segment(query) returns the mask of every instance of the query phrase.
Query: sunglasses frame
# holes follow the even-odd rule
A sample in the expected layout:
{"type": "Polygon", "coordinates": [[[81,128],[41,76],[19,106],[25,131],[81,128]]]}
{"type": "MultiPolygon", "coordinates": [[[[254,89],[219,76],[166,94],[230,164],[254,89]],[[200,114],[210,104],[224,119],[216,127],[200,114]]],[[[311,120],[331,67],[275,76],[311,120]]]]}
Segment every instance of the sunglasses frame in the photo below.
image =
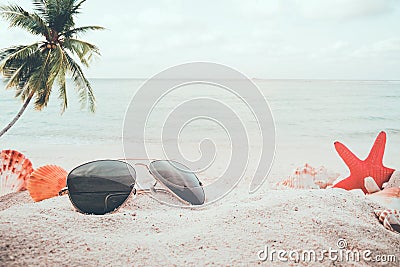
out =
{"type": "MultiPolygon", "coordinates": [[[[190,207],[196,206],[187,201],[183,199],[175,193],[166,185],[156,177],[156,175],[152,173],[149,167],[152,163],[159,161],[163,161],[175,163],[179,164],[190,170],[188,167],[183,164],[176,161],[172,160],[150,159],[152,160],[149,164],[139,163],[135,163],[134,166],[144,166],[155,180],[154,185],[147,189],[136,189],[135,186],[137,177],[133,177],[134,182],[131,186],[131,191],[127,198],[117,208],[112,211],[102,214],[112,214],[116,212],[125,205],[128,200],[132,195],[138,195],[152,193],[160,192],[164,193],[168,193],[172,195],[184,204],[188,205],[187,208],[192,208],[190,207]],[[166,188],[154,188],[158,182],[166,188]]],[[[69,174],[76,169],[87,164],[93,163],[101,161],[117,161],[125,163],[135,171],[135,176],[136,176],[136,169],[127,161],[132,160],[136,161],[141,160],[149,160],[147,159],[103,159],[91,161],[81,164],[74,168],[68,173],[67,178],[68,179],[69,174]]],[[[74,207],[77,211],[83,214],[90,215],[91,213],[84,212],[77,207],[71,197],[69,193],[68,187],[66,186],[59,191],[58,195],[61,196],[68,194],[70,201],[74,207]]],[[[206,202],[206,198],[202,182],[199,179],[195,173],[191,171],[191,173],[195,176],[204,195],[204,202],[200,206],[206,202]]],[[[165,204],[170,204],[163,201],[157,200],[165,204]]]]}

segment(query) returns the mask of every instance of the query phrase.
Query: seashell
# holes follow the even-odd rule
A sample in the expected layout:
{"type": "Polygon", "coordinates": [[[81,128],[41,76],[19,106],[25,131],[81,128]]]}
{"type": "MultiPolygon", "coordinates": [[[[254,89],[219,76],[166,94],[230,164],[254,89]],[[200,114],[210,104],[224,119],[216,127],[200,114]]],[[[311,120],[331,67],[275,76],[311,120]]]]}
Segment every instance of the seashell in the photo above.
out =
{"type": "Polygon", "coordinates": [[[332,185],[335,180],[339,177],[339,174],[327,172],[329,171],[323,166],[317,169],[306,163],[303,167],[299,167],[294,170],[293,174],[286,179],[282,181],[277,183],[277,188],[308,189],[324,189],[332,185]]]}
{"type": "Polygon", "coordinates": [[[0,152],[0,196],[10,193],[15,192],[26,190],[26,183],[29,177],[33,170],[31,161],[25,157],[22,153],[14,150],[4,150],[0,152]]]}
{"type": "Polygon", "coordinates": [[[399,210],[400,208],[400,187],[394,188],[396,187],[392,187],[390,188],[386,188],[380,191],[367,195],[367,197],[372,199],[380,204],[386,208],[391,209],[399,210]]]}
{"type": "Polygon", "coordinates": [[[52,165],[47,165],[39,168],[34,171],[31,175],[28,181],[27,188],[33,200],[37,202],[46,199],[58,196],[59,191],[66,186],[67,172],[62,168],[58,166],[52,165]]]}
{"type": "Polygon", "coordinates": [[[378,219],[384,226],[387,229],[391,231],[398,232],[400,233],[400,211],[398,210],[375,210],[374,212],[378,219]]]}
{"type": "Polygon", "coordinates": [[[368,193],[372,194],[373,193],[377,192],[381,190],[374,179],[372,177],[368,177],[364,179],[364,185],[368,193]]]}
{"type": "Polygon", "coordinates": [[[400,171],[394,171],[394,172],[391,176],[389,180],[384,187],[384,188],[395,187],[400,187],[400,171]]]}

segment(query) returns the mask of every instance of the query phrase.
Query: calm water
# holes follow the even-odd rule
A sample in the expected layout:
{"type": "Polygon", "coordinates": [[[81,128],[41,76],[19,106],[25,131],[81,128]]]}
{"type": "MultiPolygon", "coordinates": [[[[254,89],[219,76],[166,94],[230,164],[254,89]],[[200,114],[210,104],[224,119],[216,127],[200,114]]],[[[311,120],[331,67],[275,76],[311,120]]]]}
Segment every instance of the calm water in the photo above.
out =
{"type": "MultiPolygon", "coordinates": [[[[256,82],[270,104],[276,124],[278,146],[289,148],[318,151],[318,147],[330,146],[334,140],[341,140],[355,147],[362,147],[364,155],[379,131],[384,130],[388,132],[388,145],[392,148],[387,152],[393,156],[399,155],[400,147],[400,81],[296,81],[275,80],[256,82]]],[[[97,100],[97,112],[93,114],[81,110],[73,90],[69,91],[70,105],[65,114],[61,114],[55,89],[48,107],[42,111],[37,111],[31,106],[17,123],[0,141],[0,147],[11,147],[15,144],[41,144],[45,145],[60,144],[64,145],[117,143],[121,141],[123,120],[128,105],[132,97],[143,81],[131,80],[111,80],[94,79],[92,83],[97,100]]],[[[217,90],[197,88],[190,88],[176,93],[162,100],[155,110],[153,118],[154,123],[149,123],[149,131],[157,132],[159,125],[157,119],[183,101],[199,95],[212,97],[234,106],[235,111],[243,115],[249,124],[247,128],[250,133],[257,130],[251,116],[246,116],[247,110],[235,96],[217,90]]],[[[0,90],[0,126],[6,125],[18,110],[21,104],[20,100],[15,99],[13,91],[0,90]]],[[[193,124],[193,128],[184,138],[195,142],[199,138],[212,136],[222,129],[205,122],[193,124]]],[[[216,138],[227,138],[224,134],[215,134],[216,138]]],[[[392,161],[400,162],[400,157],[392,161]]]]}

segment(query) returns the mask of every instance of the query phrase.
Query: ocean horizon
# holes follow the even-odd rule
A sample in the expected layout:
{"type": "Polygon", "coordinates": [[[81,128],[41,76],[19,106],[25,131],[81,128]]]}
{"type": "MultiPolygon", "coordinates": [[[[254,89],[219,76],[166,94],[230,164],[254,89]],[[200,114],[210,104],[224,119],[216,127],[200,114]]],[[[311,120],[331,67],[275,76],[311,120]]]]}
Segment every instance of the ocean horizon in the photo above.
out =
{"type": "MultiPolygon", "coordinates": [[[[324,158],[330,157],[327,161],[337,157],[332,144],[337,140],[344,142],[363,158],[366,154],[379,131],[387,131],[388,139],[385,159],[388,164],[397,164],[400,160],[400,109],[398,105],[400,98],[400,81],[338,81],[316,80],[264,80],[255,82],[269,103],[275,121],[277,154],[283,154],[284,164],[298,164],[310,161],[324,162],[324,158]]],[[[48,106],[41,111],[34,110],[32,103],[17,123],[0,140],[1,149],[18,147],[63,145],[67,146],[116,144],[121,146],[124,119],[125,113],[132,98],[144,81],[133,79],[91,79],[92,85],[97,101],[97,109],[95,113],[81,109],[70,80],[68,83],[69,107],[61,116],[59,99],[55,87],[48,106]]],[[[152,115],[146,129],[149,134],[148,142],[158,142],[155,137],[159,131],[160,120],[178,104],[194,97],[208,97],[221,100],[235,111],[244,116],[248,136],[256,135],[257,128],[255,122],[244,105],[233,95],[218,89],[193,86],[173,93],[160,102],[152,115]]],[[[224,149],[229,149],[229,137],[215,124],[208,122],[197,122],[187,129],[181,141],[197,146],[203,138],[211,138],[224,149]]],[[[14,98],[14,91],[2,89],[0,93],[0,127],[4,127],[13,117],[22,105],[21,100],[14,98]]],[[[254,141],[250,140],[250,146],[257,146],[259,141],[254,141]]]]}

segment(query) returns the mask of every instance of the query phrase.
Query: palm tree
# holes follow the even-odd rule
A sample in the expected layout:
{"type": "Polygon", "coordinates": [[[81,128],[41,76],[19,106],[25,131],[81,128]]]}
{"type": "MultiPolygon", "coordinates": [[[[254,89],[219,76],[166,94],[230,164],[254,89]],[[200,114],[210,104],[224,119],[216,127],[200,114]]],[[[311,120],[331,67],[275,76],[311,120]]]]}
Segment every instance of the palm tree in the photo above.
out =
{"type": "Polygon", "coordinates": [[[7,83],[5,88],[16,88],[16,96],[22,99],[23,105],[15,117],[0,133],[0,137],[10,129],[17,121],[25,110],[32,99],[37,110],[41,110],[47,106],[55,81],[58,88],[58,96],[61,101],[61,114],[68,107],[66,84],[66,76],[71,75],[75,87],[79,94],[79,99],[83,107],[88,106],[91,111],[95,112],[95,99],[91,85],[85,76],[80,65],[76,62],[77,58],[83,66],[88,67],[92,57],[100,54],[99,49],[94,45],[78,39],[77,35],[92,30],[100,30],[105,28],[97,26],[76,27],[74,21],[75,16],[80,13],[81,6],[87,0],[33,0],[34,12],[28,12],[18,5],[13,4],[0,7],[0,15],[10,23],[10,27],[19,27],[34,35],[42,37],[44,40],[31,44],[14,46],[0,50],[0,70],[7,83]]]}

